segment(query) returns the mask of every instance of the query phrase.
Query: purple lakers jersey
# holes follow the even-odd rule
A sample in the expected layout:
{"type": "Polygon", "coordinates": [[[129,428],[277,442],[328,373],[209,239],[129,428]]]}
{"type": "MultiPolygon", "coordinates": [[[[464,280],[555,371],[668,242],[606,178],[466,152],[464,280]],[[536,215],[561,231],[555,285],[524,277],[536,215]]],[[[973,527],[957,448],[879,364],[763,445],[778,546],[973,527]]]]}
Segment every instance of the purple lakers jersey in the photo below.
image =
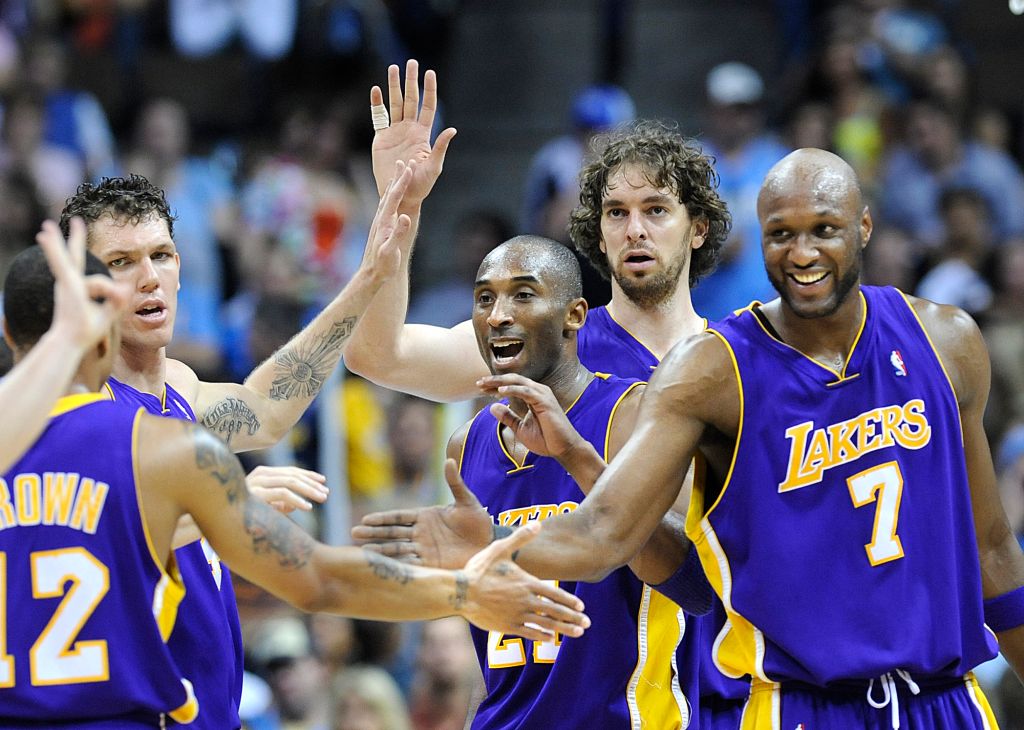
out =
{"type": "Polygon", "coordinates": [[[143,411],[113,404],[97,394],[68,396],[58,401],[45,432],[28,451],[0,480],[0,715],[1,727],[150,728],[161,726],[171,714],[185,723],[196,716],[197,705],[187,678],[176,665],[166,644],[185,588],[176,570],[167,571],[153,550],[138,504],[134,471],[137,421],[143,411]]]}
{"type": "MultiPolygon", "coordinates": [[[[175,555],[188,591],[179,611],[179,619],[169,641],[171,653],[186,676],[192,680],[202,711],[192,727],[207,730],[229,730],[240,727],[238,709],[241,693],[243,650],[235,596],[229,572],[204,539],[176,549],[175,555]]],[[[143,408],[153,415],[196,421],[193,410],[184,398],[167,384],[162,398],[135,389],[110,377],[106,386],[109,396],[117,402],[143,408]]]]}
{"type": "Polygon", "coordinates": [[[910,303],[894,288],[861,287],[865,318],[842,373],[828,369],[777,339],[755,312],[756,304],[715,325],[713,331],[730,350],[740,388],[741,412],[733,463],[717,501],[704,513],[703,484],[696,483],[687,530],[726,609],[730,619],[716,646],[715,661],[725,674],[749,674],[767,681],[795,680],[820,686],[839,681],[869,679],[900,668],[914,675],[956,678],[995,654],[995,639],[983,624],[981,584],[957,401],[944,369],[910,303]]]}
{"type": "MultiPolygon", "coordinates": [[[[582,638],[556,637],[548,642],[536,642],[470,627],[488,692],[473,721],[473,728],[617,730],[645,727],[686,728],[691,711],[673,673],[673,657],[681,632],[678,607],[643,584],[626,568],[620,568],[599,583],[560,583],[561,587],[584,600],[593,625],[582,638]]],[[[461,459],[461,473],[496,523],[512,527],[574,510],[585,497],[577,485],[555,459],[529,454],[523,464],[516,464],[500,439],[497,420],[485,409],[476,416],[468,432],[461,459]]],[[[605,451],[609,424],[619,401],[640,382],[598,374],[566,414],[579,433],[607,457],[605,451]]]]}
{"type": "MultiPolygon", "coordinates": [[[[710,658],[713,643],[724,622],[724,608],[715,600],[712,613],[697,617],[685,615],[685,636],[679,645],[679,651],[676,659],[683,689],[687,697],[711,697],[712,704],[719,699],[744,701],[749,692],[749,681],[726,677],[717,670],[710,658]]],[[[578,334],[578,354],[581,361],[591,371],[609,372],[621,377],[649,380],[652,372],[659,363],[658,358],[612,318],[605,307],[599,307],[590,311],[585,324],[578,334]]]]}

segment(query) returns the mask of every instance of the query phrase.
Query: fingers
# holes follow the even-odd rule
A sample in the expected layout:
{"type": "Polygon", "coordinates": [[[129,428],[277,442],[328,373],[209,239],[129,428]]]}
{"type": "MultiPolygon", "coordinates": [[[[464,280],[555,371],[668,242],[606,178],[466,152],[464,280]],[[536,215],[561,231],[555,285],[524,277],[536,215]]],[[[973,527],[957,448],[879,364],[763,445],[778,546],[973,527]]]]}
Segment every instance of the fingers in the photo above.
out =
{"type": "Polygon", "coordinates": [[[363,524],[352,526],[351,533],[353,538],[378,544],[394,542],[411,542],[414,534],[414,526],[406,525],[369,525],[363,524]]]}
{"type": "Polygon", "coordinates": [[[274,490],[282,489],[291,491],[302,497],[321,503],[325,501],[329,493],[329,489],[326,485],[326,477],[314,471],[308,470],[293,466],[277,467],[261,465],[252,471],[246,478],[246,482],[250,489],[257,487],[274,490]]]}
{"type": "Polygon", "coordinates": [[[418,521],[419,509],[403,509],[397,510],[382,511],[368,514],[362,518],[361,524],[365,526],[404,526],[412,528],[418,521]]]}
{"type": "Polygon", "coordinates": [[[420,110],[419,123],[429,130],[433,125],[437,104],[437,84],[436,73],[432,70],[427,70],[424,75],[423,102],[420,110]]]}
{"type": "Polygon", "coordinates": [[[474,506],[478,505],[478,501],[476,497],[470,490],[459,473],[458,467],[454,459],[447,459],[444,466],[445,478],[448,484],[456,505],[470,505],[474,506]]]}
{"type": "MultiPolygon", "coordinates": [[[[86,236],[86,225],[82,218],[76,216],[70,220],[69,235],[67,243],[68,249],[72,264],[76,272],[84,272],[85,268],[86,236]]],[[[58,226],[57,232],[60,233],[58,226]]]]}
{"type": "Polygon", "coordinates": [[[439,172],[443,168],[443,164],[449,145],[456,135],[458,131],[454,128],[447,128],[438,135],[433,148],[430,153],[431,163],[439,172]]]}
{"type": "Polygon", "coordinates": [[[362,545],[363,550],[380,554],[402,562],[419,565],[424,563],[418,553],[418,546],[413,543],[407,543],[398,542],[394,543],[371,543],[362,545]]]}
{"type": "Polygon", "coordinates": [[[416,120],[419,108],[418,62],[414,59],[409,59],[406,66],[403,120],[416,120]]]}
{"type": "Polygon", "coordinates": [[[81,271],[81,268],[75,269],[67,248],[64,244],[64,240],[56,223],[51,220],[47,220],[42,223],[41,229],[36,235],[36,240],[42,250],[56,281],[60,281],[81,271]]]}
{"type": "Polygon", "coordinates": [[[400,70],[397,65],[390,65],[388,68],[388,92],[391,123],[394,124],[403,121],[402,112],[403,108],[402,91],[401,87],[400,70]]]}
{"type": "Polygon", "coordinates": [[[128,308],[130,302],[131,290],[125,282],[116,282],[107,276],[100,274],[95,274],[85,278],[86,295],[94,301],[102,301],[105,316],[112,322],[121,316],[128,308]]]}
{"type": "Polygon", "coordinates": [[[498,403],[490,405],[490,413],[501,423],[511,429],[514,434],[518,432],[524,421],[508,407],[504,404],[498,403]]]}
{"type": "Polygon", "coordinates": [[[311,511],[312,504],[287,488],[283,487],[270,488],[249,486],[251,495],[280,512],[288,514],[297,509],[303,511],[311,511]]]}
{"type": "Polygon", "coordinates": [[[381,88],[375,85],[370,89],[370,107],[383,104],[383,94],[381,88]]]}

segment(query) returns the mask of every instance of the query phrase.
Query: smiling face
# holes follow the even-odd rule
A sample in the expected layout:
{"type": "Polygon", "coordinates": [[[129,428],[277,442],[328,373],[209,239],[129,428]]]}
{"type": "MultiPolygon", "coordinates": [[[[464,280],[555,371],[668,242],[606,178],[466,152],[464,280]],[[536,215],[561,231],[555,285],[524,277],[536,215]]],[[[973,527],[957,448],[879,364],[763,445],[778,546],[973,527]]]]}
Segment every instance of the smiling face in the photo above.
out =
{"type": "MultiPolygon", "coordinates": [[[[567,357],[575,357],[569,333],[582,326],[586,309],[582,299],[575,296],[576,291],[566,291],[559,258],[536,246],[518,243],[514,240],[494,250],[485,258],[478,272],[474,293],[473,323],[479,349],[493,374],[516,373],[542,383],[567,357]]],[[[575,263],[571,253],[565,250],[565,254],[575,263]]]]}
{"type": "Polygon", "coordinates": [[[641,168],[634,166],[623,166],[610,175],[606,194],[602,202],[600,249],[606,254],[613,279],[630,300],[644,308],[657,306],[674,295],[681,281],[687,284],[691,249],[698,248],[703,244],[707,229],[706,221],[693,222],[685,206],[670,188],[655,188],[641,168]]]}
{"type": "Polygon", "coordinates": [[[157,350],[166,346],[172,338],[176,307],[180,262],[165,219],[154,213],[135,223],[104,216],[88,224],[88,249],[106,264],[114,280],[128,282],[132,286],[133,297],[128,311],[123,318],[121,331],[122,345],[127,348],[157,350]]]}
{"type": "Polygon", "coordinates": [[[768,174],[758,200],[758,213],[762,228],[762,245],[767,275],[783,301],[800,318],[828,317],[839,308],[859,283],[864,249],[872,230],[871,216],[863,202],[853,171],[840,158],[820,150],[800,150],[786,157],[768,174]]]}

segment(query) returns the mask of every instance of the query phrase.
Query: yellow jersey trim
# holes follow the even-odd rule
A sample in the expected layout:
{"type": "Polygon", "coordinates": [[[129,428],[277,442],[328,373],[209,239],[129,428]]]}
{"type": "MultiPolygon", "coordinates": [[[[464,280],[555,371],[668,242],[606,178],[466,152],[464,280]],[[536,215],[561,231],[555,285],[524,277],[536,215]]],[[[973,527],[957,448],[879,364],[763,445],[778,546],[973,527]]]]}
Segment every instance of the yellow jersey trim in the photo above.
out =
{"type": "MultiPolygon", "coordinates": [[[[863,315],[856,335],[847,355],[842,372],[837,371],[808,356],[798,349],[791,346],[772,334],[764,325],[759,317],[754,316],[755,322],[768,337],[795,352],[818,367],[835,376],[836,380],[826,385],[832,386],[854,378],[859,377],[859,372],[848,376],[847,371],[865,328],[868,316],[868,303],[862,291],[858,289],[858,294],[862,304],[863,315]]],[[[761,302],[755,301],[738,312],[750,310],[753,316],[753,306],[763,306],[761,302]]]]}
{"type": "Polygon", "coordinates": [[[646,381],[638,381],[627,388],[618,398],[609,415],[607,423],[602,456],[603,460],[607,463],[610,461],[609,454],[610,439],[613,422],[619,407],[629,393],[639,386],[646,385],[646,381]]]}
{"type": "Polygon", "coordinates": [[[160,578],[154,589],[152,601],[152,611],[162,638],[167,642],[176,621],[178,607],[184,598],[186,590],[183,580],[178,569],[173,550],[171,550],[167,566],[158,556],[145,517],[145,510],[141,491],[138,456],[139,452],[139,422],[146,413],[145,409],[140,407],[135,414],[132,431],[132,459],[135,493],[142,530],[150,556],[160,573],[160,578]]]}
{"type": "Polygon", "coordinates": [[[101,393],[80,393],[60,397],[50,411],[49,416],[51,418],[59,416],[76,409],[95,402],[107,400],[101,393]]]}

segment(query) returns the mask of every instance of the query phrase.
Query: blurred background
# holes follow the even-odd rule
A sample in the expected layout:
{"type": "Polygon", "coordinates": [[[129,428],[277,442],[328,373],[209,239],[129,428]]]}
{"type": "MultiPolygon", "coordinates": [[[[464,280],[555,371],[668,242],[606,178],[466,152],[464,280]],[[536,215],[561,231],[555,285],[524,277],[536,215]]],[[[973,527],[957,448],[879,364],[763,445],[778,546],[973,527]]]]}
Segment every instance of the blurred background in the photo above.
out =
{"type": "MultiPolygon", "coordinates": [[[[468,318],[475,267],[490,248],[516,233],[536,232],[567,242],[566,219],[577,198],[576,176],[593,135],[637,116],[673,121],[713,154],[735,225],[720,269],[693,292],[698,311],[713,320],[756,298],[772,298],[761,264],[754,200],[764,172],[789,150],[806,145],[831,149],[854,165],[868,193],[876,227],[866,258],[865,280],[964,307],[977,318],[990,345],[994,387],[986,421],[1007,512],[1018,534],[1024,533],[1024,96],[1024,1],[754,0],[4,0],[0,4],[0,266],[31,242],[42,218],[56,215],[80,182],[133,171],[165,188],[174,213],[183,272],[176,335],[168,354],[186,361],[206,380],[240,379],[275,350],[343,286],[358,264],[377,199],[369,164],[368,88],[386,82],[386,67],[413,58],[439,74],[439,127],[458,127],[441,179],[426,204],[414,268],[410,320],[448,326],[468,318]]],[[[300,616],[239,578],[239,596],[249,654],[245,715],[251,730],[447,730],[462,727],[470,688],[478,671],[462,620],[400,625],[300,616]]],[[[247,456],[248,465],[296,463],[327,473],[333,496],[302,523],[330,542],[346,543],[349,524],[370,510],[446,502],[439,461],[449,433],[473,413],[473,404],[441,406],[388,392],[342,371],[288,440],[271,451],[247,456]]],[[[1021,688],[997,661],[980,672],[1005,728],[1024,728],[1021,688]]],[[[591,305],[607,301],[607,284],[585,267],[591,305]]]]}

